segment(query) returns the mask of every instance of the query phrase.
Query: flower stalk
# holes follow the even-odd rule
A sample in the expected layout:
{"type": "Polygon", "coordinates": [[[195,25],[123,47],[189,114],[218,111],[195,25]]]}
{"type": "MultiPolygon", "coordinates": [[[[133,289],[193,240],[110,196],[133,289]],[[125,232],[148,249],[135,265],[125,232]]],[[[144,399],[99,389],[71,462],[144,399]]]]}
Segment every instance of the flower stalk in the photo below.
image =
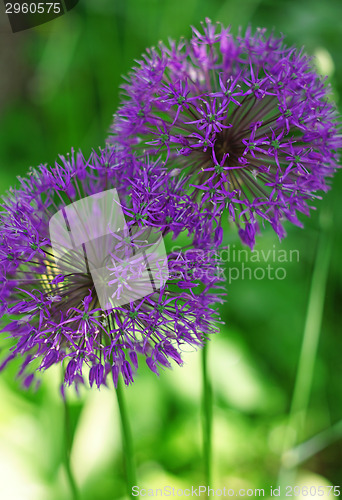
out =
{"type": "Polygon", "coordinates": [[[72,434],[70,422],[70,411],[68,403],[65,394],[63,395],[64,419],[64,460],[65,468],[69,483],[72,494],[73,500],[79,500],[80,497],[77,485],[72,469],[70,460],[71,456],[72,442],[72,434]]]}
{"type": "Polygon", "coordinates": [[[133,498],[132,491],[133,486],[137,485],[135,464],[132,434],[128,417],[128,413],[124,396],[124,387],[122,386],[122,382],[119,377],[116,389],[117,398],[120,416],[121,426],[122,445],[125,468],[127,493],[129,498],[133,498]]]}
{"type": "Polygon", "coordinates": [[[202,384],[203,388],[202,401],[202,424],[203,446],[203,457],[204,471],[205,485],[210,487],[212,478],[211,473],[212,445],[212,389],[208,372],[208,349],[209,347],[206,341],[202,350],[202,384]]]}

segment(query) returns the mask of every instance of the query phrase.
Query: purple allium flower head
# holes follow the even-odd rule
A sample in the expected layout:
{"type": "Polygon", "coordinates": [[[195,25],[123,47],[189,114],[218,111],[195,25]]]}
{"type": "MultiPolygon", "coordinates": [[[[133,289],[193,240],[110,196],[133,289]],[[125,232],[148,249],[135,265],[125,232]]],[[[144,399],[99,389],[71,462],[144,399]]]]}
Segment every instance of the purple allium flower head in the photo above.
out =
{"type": "Polygon", "coordinates": [[[0,369],[18,357],[22,362],[19,375],[23,377],[25,388],[30,385],[38,371],[56,364],[63,364],[66,385],[82,383],[87,367],[90,385],[100,387],[110,374],[116,384],[120,373],[127,385],[132,382],[139,360],[138,353],[144,355],[148,366],[157,374],[159,368],[169,367],[172,360],[182,364],[181,352],[184,345],[201,346],[204,336],[216,332],[214,303],[221,300],[217,284],[217,262],[208,251],[195,248],[170,252],[166,258],[159,253],[161,236],[177,228],[188,207],[176,204],[177,198],[167,187],[173,183],[158,162],[138,160],[131,155],[109,148],[92,153],[87,161],[80,153],[64,156],[52,167],[42,166],[31,170],[27,178],[19,178],[20,186],[7,194],[1,207],[0,268],[1,279],[0,298],[2,316],[10,322],[2,328],[15,343],[2,363],[0,369]],[[117,210],[117,232],[102,225],[105,210],[105,224],[117,210]],[[117,187],[120,204],[110,190],[117,187]],[[78,239],[86,235],[85,243],[77,244],[78,239]],[[77,218],[82,222],[79,226],[74,226],[77,218]],[[75,244],[68,246],[68,239],[75,244]]]}
{"type": "Polygon", "coordinates": [[[326,178],[331,177],[338,165],[337,151],[342,144],[336,108],[329,100],[329,91],[324,79],[317,75],[308,56],[292,47],[287,47],[281,38],[266,34],[265,29],[259,29],[253,34],[250,28],[234,37],[230,30],[206,20],[201,32],[194,29],[191,41],[171,42],[168,48],[164,45],[148,50],[132,71],[123,87],[123,101],[114,118],[109,142],[116,141],[137,151],[146,150],[151,154],[161,155],[169,170],[187,181],[193,201],[198,201],[217,222],[225,208],[239,229],[239,234],[243,242],[253,247],[260,222],[269,222],[280,238],[286,234],[282,225],[284,218],[301,227],[297,212],[309,214],[309,201],[318,196],[313,193],[327,190],[326,178]]]}

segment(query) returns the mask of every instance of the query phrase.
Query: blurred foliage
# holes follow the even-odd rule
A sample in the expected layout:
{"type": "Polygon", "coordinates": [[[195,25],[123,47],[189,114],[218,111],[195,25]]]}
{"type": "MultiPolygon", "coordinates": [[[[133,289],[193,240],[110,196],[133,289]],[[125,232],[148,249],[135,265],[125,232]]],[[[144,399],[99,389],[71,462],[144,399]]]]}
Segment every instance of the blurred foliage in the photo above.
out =
{"type": "MultiPolygon", "coordinates": [[[[299,260],[282,264],[287,275],[285,280],[239,279],[227,284],[227,303],[220,309],[224,324],[210,346],[210,368],[214,392],[214,487],[267,488],[280,480],[309,485],[342,484],[341,419],[342,415],[341,354],[342,245],[340,197],[342,192],[342,175],[336,174],[331,191],[316,204],[318,209],[305,223],[305,230],[287,226],[288,236],[281,244],[268,229],[260,238],[256,250],[299,250],[299,260]],[[297,405],[298,415],[291,408],[309,302],[315,294],[325,300],[318,350],[313,354],[314,372],[312,382],[308,373],[309,399],[307,411],[297,405]],[[319,269],[320,263],[316,258],[319,239],[328,246],[332,245],[325,296],[324,271],[312,290],[313,268],[319,269]],[[282,455],[285,435],[295,447],[292,454],[282,455]],[[289,423],[295,422],[297,435],[292,439],[289,423]],[[300,422],[300,411],[307,415],[300,422]]],[[[318,71],[329,74],[336,102],[342,94],[342,2],[338,0],[280,0],[276,2],[269,0],[80,0],[79,5],[66,15],[39,28],[12,35],[3,11],[0,26],[0,189],[2,193],[33,165],[50,162],[73,147],[89,153],[91,148],[103,145],[112,115],[117,106],[122,78],[146,47],[171,37],[190,36],[190,25],[198,26],[205,17],[231,25],[235,34],[239,26],[265,27],[286,35],[287,43],[305,47],[316,59],[318,71]]],[[[165,372],[158,378],[142,365],[135,384],[126,391],[135,441],[138,471],[141,484],[153,488],[169,485],[184,488],[202,483],[200,408],[201,377],[199,353],[188,353],[184,367],[165,372]]],[[[68,498],[69,490],[62,462],[63,410],[58,387],[60,376],[57,370],[45,374],[38,392],[21,392],[13,370],[9,369],[0,378],[0,498],[7,500],[59,500],[68,498]]],[[[73,427],[77,423],[72,454],[72,463],[84,499],[125,498],[125,493],[118,411],[113,390],[82,390],[80,398],[70,391],[73,427]]],[[[237,250],[242,248],[234,231],[227,228],[224,244],[237,250]]],[[[254,270],[267,264],[245,262],[254,270]]]]}

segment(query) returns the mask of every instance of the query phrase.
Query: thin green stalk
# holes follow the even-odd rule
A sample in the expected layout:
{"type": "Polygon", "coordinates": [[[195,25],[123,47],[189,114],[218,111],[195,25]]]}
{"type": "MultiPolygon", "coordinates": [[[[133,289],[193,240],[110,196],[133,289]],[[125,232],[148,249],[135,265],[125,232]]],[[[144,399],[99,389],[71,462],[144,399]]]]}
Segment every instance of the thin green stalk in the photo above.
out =
{"type": "Polygon", "coordinates": [[[72,445],[72,435],[70,423],[70,415],[68,403],[65,394],[64,396],[64,455],[64,459],[65,467],[72,494],[73,500],[79,500],[80,497],[76,483],[72,470],[70,462],[71,449],[72,445]]]}
{"type": "Polygon", "coordinates": [[[203,443],[203,455],[204,469],[205,485],[210,488],[211,484],[211,476],[212,440],[212,390],[208,374],[208,342],[205,342],[202,351],[202,382],[203,386],[202,407],[202,421],[203,443]]]}
{"type": "Polygon", "coordinates": [[[291,456],[291,451],[296,445],[302,436],[301,435],[304,430],[314,371],[322,322],[327,280],[332,244],[332,237],[326,222],[321,219],[321,225],[322,229],[320,234],[312,278],[301,350],[287,428],[285,434],[281,469],[279,475],[279,482],[285,484],[290,484],[291,478],[294,478],[296,472],[294,463],[289,460],[291,456]]]}
{"type": "Polygon", "coordinates": [[[133,441],[131,431],[128,418],[128,414],[124,397],[124,389],[120,377],[119,378],[116,390],[121,422],[122,440],[124,461],[125,465],[126,479],[127,493],[130,498],[134,498],[132,494],[132,486],[137,485],[134,458],[133,441]]]}
{"type": "Polygon", "coordinates": [[[306,441],[291,449],[288,453],[288,460],[294,467],[298,467],[306,461],[313,457],[329,446],[342,438],[342,419],[329,428],[324,430],[306,441]]]}

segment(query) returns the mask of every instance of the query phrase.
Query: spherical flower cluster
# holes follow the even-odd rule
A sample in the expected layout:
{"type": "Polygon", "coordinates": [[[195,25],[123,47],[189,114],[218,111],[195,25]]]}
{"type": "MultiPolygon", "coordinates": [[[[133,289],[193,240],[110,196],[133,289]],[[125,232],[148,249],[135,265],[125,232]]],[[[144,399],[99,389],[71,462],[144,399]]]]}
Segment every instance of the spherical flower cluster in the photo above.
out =
{"type": "Polygon", "coordinates": [[[309,215],[309,201],[318,196],[315,192],[328,190],[326,179],[332,176],[338,164],[337,150],[342,144],[336,108],[329,100],[329,89],[313,68],[310,58],[301,51],[285,46],[282,38],[266,34],[264,29],[259,29],[253,34],[250,28],[234,37],[228,29],[207,20],[201,33],[194,28],[191,41],[183,40],[148,50],[123,85],[123,102],[114,117],[109,142],[116,142],[137,152],[147,151],[162,158],[171,174],[186,182],[192,201],[197,201],[203,212],[217,224],[225,211],[238,227],[241,240],[252,247],[261,223],[269,222],[280,238],[284,237],[283,219],[300,226],[298,212],[309,215]]]}
{"type": "Polygon", "coordinates": [[[160,367],[169,367],[171,361],[182,364],[181,352],[185,345],[201,346],[205,335],[216,333],[214,303],[221,300],[217,284],[217,263],[206,250],[198,251],[193,245],[186,251],[171,251],[163,255],[158,244],[167,233],[176,232],[186,226],[188,205],[177,198],[177,189],[159,162],[137,160],[133,155],[118,153],[113,147],[91,153],[89,160],[73,152],[50,167],[43,165],[30,171],[28,178],[19,178],[20,186],[7,194],[1,209],[0,266],[1,282],[0,297],[2,314],[12,319],[3,329],[16,341],[9,355],[3,360],[0,370],[17,357],[23,361],[18,375],[23,376],[24,386],[29,387],[38,372],[56,364],[63,364],[66,384],[83,382],[87,369],[90,384],[100,387],[110,374],[116,384],[120,373],[127,385],[131,382],[138,364],[138,354],[145,356],[147,365],[157,374],[160,367]],[[118,230],[109,227],[108,220],[114,220],[118,230]],[[111,193],[115,187],[119,197],[111,193]]]}

